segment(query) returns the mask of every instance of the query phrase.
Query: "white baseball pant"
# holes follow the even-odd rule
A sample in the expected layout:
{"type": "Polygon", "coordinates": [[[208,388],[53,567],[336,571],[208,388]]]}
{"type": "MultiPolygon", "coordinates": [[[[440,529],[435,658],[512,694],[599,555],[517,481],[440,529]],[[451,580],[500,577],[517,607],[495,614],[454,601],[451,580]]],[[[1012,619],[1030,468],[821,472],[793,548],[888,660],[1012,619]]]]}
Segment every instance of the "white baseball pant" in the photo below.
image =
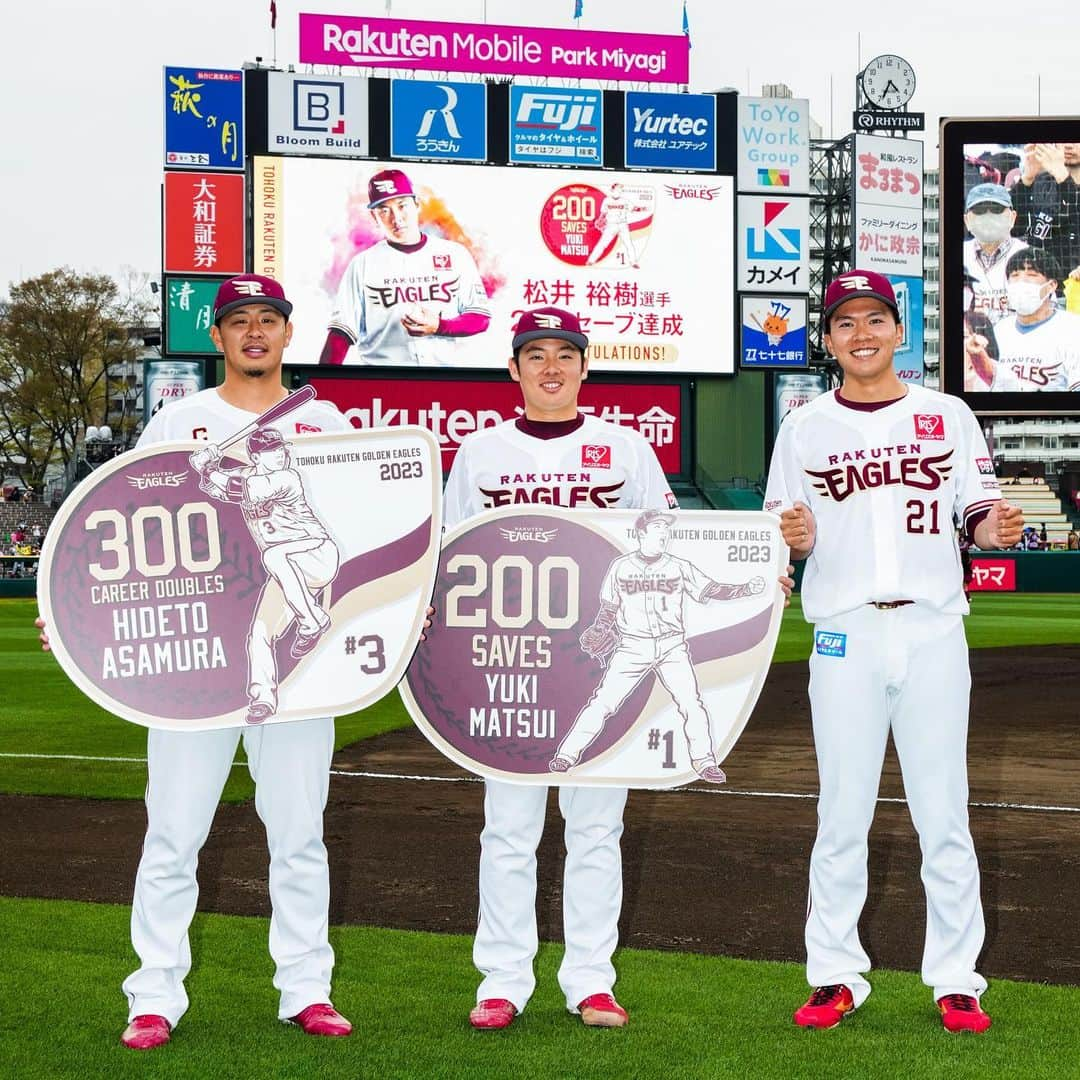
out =
{"type": "Polygon", "coordinates": [[[909,810],[920,841],[927,916],[921,978],[937,999],[952,992],[980,996],[987,983],[974,967],[985,938],[978,866],[968,823],[967,742],[970,670],[962,616],[941,614],[916,604],[883,611],[868,605],[816,625],[815,630],[846,635],[844,657],[811,653],[809,690],[820,781],[817,836],[810,862],[810,901],[806,927],[807,979],[812,986],[846,983],[859,1006],[871,991],[864,975],[872,965],[858,937],[858,922],[867,894],[868,833],[874,813],[887,739],[891,729],[901,767],[909,810]]]}
{"type": "Polygon", "coordinates": [[[122,984],[129,1003],[129,1017],[157,1013],[175,1025],[189,1007],[184,982],[192,964],[188,933],[198,897],[196,873],[199,852],[206,839],[242,733],[250,772],[256,784],[256,809],[266,829],[270,860],[269,887],[272,909],[268,947],[276,966],[274,984],[280,993],[279,1018],[291,1018],[311,1004],[330,1001],[330,979],[335,956],[328,940],[329,872],[323,837],[323,813],[327,800],[334,733],[332,717],[251,728],[196,732],[148,731],[148,779],[145,799],[148,825],[135,884],[131,925],[132,943],[141,965],[122,984]]]}
{"type": "MultiPolygon", "coordinates": [[[[487,780],[485,784],[485,826],[482,832],[479,883],[480,913],[473,951],[474,963],[483,976],[476,999],[505,998],[523,1011],[535,987],[533,962],[538,946],[536,918],[536,850],[542,834],[547,806],[548,788],[487,780]]],[[[559,788],[559,807],[565,821],[566,854],[563,893],[565,953],[558,976],[569,1010],[576,1012],[578,1003],[595,993],[610,993],[616,978],[611,958],[616,947],[623,889],[620,845],[627,788],[588,788],[564,786],[559,788]]]]}

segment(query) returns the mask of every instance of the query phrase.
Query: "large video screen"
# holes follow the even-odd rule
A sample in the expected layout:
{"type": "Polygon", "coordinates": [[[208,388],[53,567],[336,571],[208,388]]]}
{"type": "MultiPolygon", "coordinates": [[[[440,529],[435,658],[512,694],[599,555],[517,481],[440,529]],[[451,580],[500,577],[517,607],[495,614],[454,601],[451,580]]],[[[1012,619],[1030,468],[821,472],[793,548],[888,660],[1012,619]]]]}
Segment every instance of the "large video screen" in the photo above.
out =
{"type": "Polygon", "coordinates": [[[941,259],[942,368],[944,389],[964,397],[977,412],[1006,414],[1080,413],[1080,120],[948,120],[942,124],[941,259]]]}
{"type": "Polygon", "coordinates": [[[504,368],[510,355],[512,328],[523,310],[549,304],[578,314],[590,340],[589,360],[592,370],[643,374],[734,373],[733,278],[733,191],[730,177],[265,157],[254,162],[253,241],[254,270],[277,278],[294,304],[294,337],[286,358],[290,363],[338,363],[385,368],[504,368]]]}

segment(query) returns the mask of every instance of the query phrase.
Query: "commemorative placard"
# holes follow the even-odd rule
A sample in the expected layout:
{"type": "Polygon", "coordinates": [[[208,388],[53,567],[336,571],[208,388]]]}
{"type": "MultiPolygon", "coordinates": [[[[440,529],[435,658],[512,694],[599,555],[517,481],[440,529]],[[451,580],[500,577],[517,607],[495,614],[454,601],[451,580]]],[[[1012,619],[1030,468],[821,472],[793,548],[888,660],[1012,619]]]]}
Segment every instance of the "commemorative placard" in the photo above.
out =
{"type": "Polygon", "coordinates": [[[131,451],[98,468],[64,503],[48,533],[39,574],[39,603],[54,653],[67,674],[92,700],[129,721],[172,730],[199,730],[345,714],[375,701],[398,683],[419,638],[437,564],[441,526],[441,470],[437,443],[427,430],[413,427],[291,436],[292,427],[269,420],[217,446],[193,441],[161,444],[131,451]]]}
{"type": "Polygon", "coordinates": [[[784,606],[779,580],[788,559],[776,516],[765,512],[577,510],[534,506],[493,510],[465,522],[445,537],[433,602],[435,613],[427,641],[419,645],[399,690],[420,730],[450,759],[479,775],[528,784],[577,784],[670,787],[700,779],[723,782],[721,763],[746,725],[771,660],[784,606]]]}

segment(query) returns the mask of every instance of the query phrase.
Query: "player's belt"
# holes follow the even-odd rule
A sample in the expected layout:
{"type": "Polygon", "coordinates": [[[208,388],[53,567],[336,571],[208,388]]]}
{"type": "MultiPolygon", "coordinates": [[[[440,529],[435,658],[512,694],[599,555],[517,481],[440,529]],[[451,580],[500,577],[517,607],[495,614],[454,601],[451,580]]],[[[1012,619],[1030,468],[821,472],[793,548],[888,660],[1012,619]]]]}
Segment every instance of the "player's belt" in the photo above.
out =
{"type": "Polygon", "coordinates": [[[872,606],[879,610],[890,610],[905,606],[914,604],[916,602],[909,600],[898,600],[886,602],[870,602],[870,606],[872,606]]]}

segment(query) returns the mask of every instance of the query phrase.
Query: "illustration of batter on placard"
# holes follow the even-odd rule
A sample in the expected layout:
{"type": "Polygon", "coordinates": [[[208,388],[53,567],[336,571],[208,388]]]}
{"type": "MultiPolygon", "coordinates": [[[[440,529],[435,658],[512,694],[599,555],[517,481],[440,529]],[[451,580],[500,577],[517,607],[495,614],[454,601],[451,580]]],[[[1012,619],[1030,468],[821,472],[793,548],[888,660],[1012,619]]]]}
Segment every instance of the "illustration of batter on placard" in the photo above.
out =
{"type": "Polygon", "coordinates": [[[626,698],[649,672],[653,672],[669,693],[683,723],[692,767],[703,780],[721,784],[727,779],[715,758],[708,712],[703,703],[686,639],[683,602],[687,595],[699,602],[736,599],[763,593],[766,583],[760,575],[741,585],[716,583],[691,562],[668,553],[674,516],[649,509],[638,516],[634,524],[638,549],[612,561],[601,586],[599,612],[580,638],[582,650],[607,664],[603,678],[559,745],[548,770],[561,773],[573,768],[626,698]]]}
{"type": "Polygon", "coordinates": [[[251,624],[248,640],[250,706],[245,719],[248,724],[259,724],[276,712],[278,679],[273,643],[295,623],[296,630],[289,654],[297,660],[310,653],[331,625],[331,617],[320,601],[320,594],[336,577],[340,561],[339,548],[308,503],[300,473],[291,467],[290,446],[275,427],[260,427],[247,438],[246,446],[252,464],[226,469],[221,467],[222,451],[216,444],[193,452],[188,459],[200,475],[200,488],[219,501],[239,504],[250,531],[259,549],[267,576],[251,624]]]}

